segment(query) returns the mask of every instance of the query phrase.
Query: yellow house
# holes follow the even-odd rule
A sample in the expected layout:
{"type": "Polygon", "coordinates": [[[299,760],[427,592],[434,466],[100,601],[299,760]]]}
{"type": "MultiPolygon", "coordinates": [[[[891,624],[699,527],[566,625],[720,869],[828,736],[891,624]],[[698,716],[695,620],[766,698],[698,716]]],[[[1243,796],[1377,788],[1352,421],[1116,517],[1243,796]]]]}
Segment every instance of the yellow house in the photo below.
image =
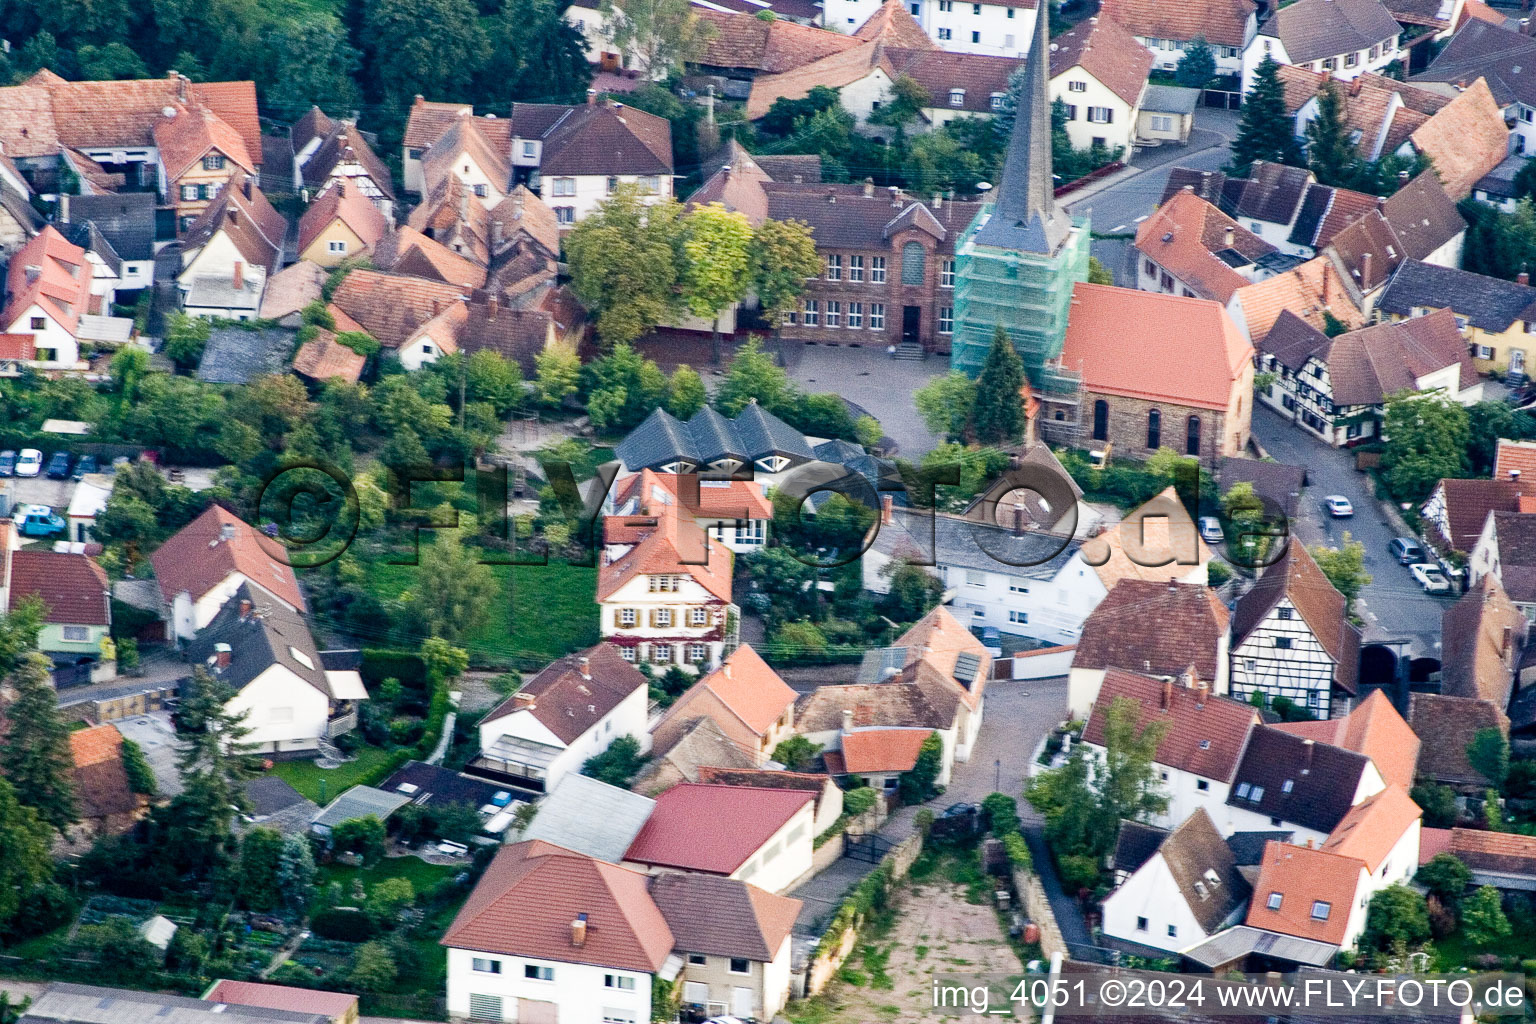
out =
{"type": "Polygon", "coordinates": [[[1378,302],[1378,308],[1387,319],[1398,320],[1422,315],[1434,309],[1451,308],[1469,348],[1474,366],[1480,374],[1501,373],[1518,381],[1529,375],[1536,364],[1536,288],[1528,285],[1528,275],[1522,272],[1514,282],[1416,261],[1405,261],[1394,275],[1378,302]]]}
{"type": "Polygon", "coordinates": [[[220,117],[204,107],[179,103],[165,106],[153,129],[166,196],[175,208],[179,232],[187,230],[237,172],[257,180],[259,171],[239,133],[220,117]]]}
{"type": "Polygon", "coordinates": [[[334,267],[347,259],[369,251],[389,229],[388,222],[366,195],[338,180],[312,203],[300,219],[298,235],[298,252],[300,260],[307,260],[323,267],[334,267]]]}

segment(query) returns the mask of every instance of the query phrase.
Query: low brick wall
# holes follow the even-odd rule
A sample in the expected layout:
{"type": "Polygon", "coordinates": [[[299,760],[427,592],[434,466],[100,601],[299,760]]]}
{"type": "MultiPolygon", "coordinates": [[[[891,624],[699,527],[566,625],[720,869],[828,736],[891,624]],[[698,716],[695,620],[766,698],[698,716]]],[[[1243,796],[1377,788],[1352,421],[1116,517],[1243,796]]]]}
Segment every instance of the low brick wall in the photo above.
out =
{"type": "MultiPolygon", "coordinates": [[[[802,998],[819,994],[831,980],[856,945],[863,921],[859,920],[855,926],[846,930],[836,948],[825,955],[812,960],[806,968],[803,986],[798,986],[797,991],[802,998]]],[[[923,834],[915,833],[887,852],[881,863],[889,866],[892,886],[905,876],[923,850],[923,834]]],[[[831,845],[830,841],[823,848],[831,845]]]]}
{"type": "Polygon", "coordinates": [[[1015,869],[1013,873],[1014,886],[1029,921],[1037,925],[1040,930],[1039,943],[1046,959],[1059,952],[1065,957],[1071,957],[1039,877],[1027,869],[1015,869]]]}

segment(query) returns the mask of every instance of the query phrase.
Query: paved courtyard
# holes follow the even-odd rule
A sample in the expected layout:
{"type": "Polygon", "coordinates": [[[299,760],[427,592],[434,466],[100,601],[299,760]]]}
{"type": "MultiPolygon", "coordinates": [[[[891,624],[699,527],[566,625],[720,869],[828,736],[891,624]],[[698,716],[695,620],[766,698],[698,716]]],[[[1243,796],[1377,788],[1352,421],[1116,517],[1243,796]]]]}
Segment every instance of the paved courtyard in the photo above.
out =
{"type": "Polygon", "coordinates": [[[896,442],[899,454],[916,460],[944,440],[927,430],[913,402],[912,393],[949,368],[946,356],[933,356],[921,361],[893,360],[882,347],[847,347],[808,345],[796,342],[778,342],[773,347],[782,355],[788,375],[807,392],[834,392],[864,409],[879,420],[886,434],[896,442]]]}

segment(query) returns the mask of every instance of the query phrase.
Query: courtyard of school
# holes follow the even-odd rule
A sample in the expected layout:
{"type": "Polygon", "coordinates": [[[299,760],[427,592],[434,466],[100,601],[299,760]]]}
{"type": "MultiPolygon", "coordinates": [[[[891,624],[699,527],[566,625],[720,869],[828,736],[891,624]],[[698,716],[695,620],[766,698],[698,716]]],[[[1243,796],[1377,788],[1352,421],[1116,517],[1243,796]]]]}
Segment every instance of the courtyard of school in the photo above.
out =
{"type": "Polygon", "coordinates": [[[865,928],[846,962],[824,992],[813,999],[790,1003],[784,1014],[794,1024],[867,1024],[884,1021],[923,1024],[972,1018],[976,1014],[961,1006],[936,1007],[933,984],[970,986],[987,982],[993,991],[1010,991],[1025,972],[1019,946],[1009,941],[994,901],[994,890],[1007,886],[1003,880],[988,878],[980,870],[974,853],[929,852],[919,857],[908,877],[893,889],[891,906],[865,928]]]}

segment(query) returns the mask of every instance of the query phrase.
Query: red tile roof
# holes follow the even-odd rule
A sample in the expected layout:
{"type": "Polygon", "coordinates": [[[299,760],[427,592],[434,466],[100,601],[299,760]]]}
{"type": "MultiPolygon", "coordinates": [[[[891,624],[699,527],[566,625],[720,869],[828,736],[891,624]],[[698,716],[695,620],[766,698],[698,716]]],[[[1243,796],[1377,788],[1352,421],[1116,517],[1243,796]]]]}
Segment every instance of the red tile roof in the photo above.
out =
{"type": "Polygon", "coordinates": [[[766,735],[774,725],[795,702],[797,694],[748,644],[742,644],[721,665],[694,685],[707,688],[746,725],[759,735],[766,735]]]}
{"type": "Polygon", "coordinates": [[[1187,41],[1203,36],[1209,43],[1241,48],[1248,42],[1247,23],[1257,10],[1253,0],[1110,0],[1101,6],[1101,15],[1116,21],[1138,37],[1187,41]]]}
{"type": "Polygon", "coordinates": [[[1342,719],[1276,724],[1275,729],[1360,753],[1370,758],[1388,785],[1411,787],[1421,744],[1418,737],[1381,690],[1374,690],[1342,719]]]}
{"type": "Polygon", "coordinates": [[[1455,828],[1449,830],[1448,852],[1458,857],[1475,870],[1506,872],[1514,874],[1536,875],[1536,837],[1510,833],[1455,828]]]}
{"type": "Polygon", "coordinates": [[[1285,273],[1248,285],[1236,293],[1252,342],[1261,344],[1283,311],[1290,311],[1318,330],[1324,327],[1323,311],[1329,311],[1348,328],[1355,329],[1365,325],[1365,318],[1350,298],[1345,282],[1333,262],[1325,256],[1319,256],[1285,273]]]}
{"type": "Polygon", "coordinates": [[[385,347],[397,348],[406,341],[423,325],[452,306],[462,304],[458,301],[466,291],[460,286],[411,276],[368,270],[353,270],[332,295],[331,302],[385,347]]]}
{"type": "Polygon", "coordinates": [[[1360,859],[1270,840],[1266,845],[1246,923],[1251,926],[1335,945],[1343,943],[1365,865],[1360,859]],[[1314,904],[1327,903],[1327,920],[1314,918],[1314,904]],[[1271,894],[1280,894],[1281,904],[1278,910],[1270,910],[1271,894]]]}
{"type": "Polygon", "coordinates": [[[627,551],[599,569],[597,600],[603,602],[636,575],[679,574],[690,576],[716,599],[730,603],[732,591],[732,552],[721,543],[710,540],[702,529],[690,519],[685,520],[677,506],[662,505],[653,516],[619,517],[642,538],[627,551]]]}
{"type": "Polygon", "coordinates": [[[1132,107],[1137,106],[1153,63],[1153,56],[1122,24],[1111,17],[1094,16],[1080,22],[1068,31],[1051,39],[1050,75],[1053,79],[1075,66],[1079,66],[1132,107]]]}
{"type": "Polygon", "coordinates": [[[154,122],[153,139],[159,151],[168,181],[175,182],[210,152],[222,155],[247,173],[254,173],[261,168],[260,148],[253,157],[239,133],[209,109],[178,104],[163,109],[176,112],[170,118],[163,114],[154,122]]]}
{"type": "Polygon", "coordinates": [[[220,980],[204,995],[204,999],[215,1002],[236,1005],[258,1007],[304,1013],[320,1013],[337,1019],[348,1014],[357,1005],[358,997],[354,994],[244,981],[220,980]]]}
{"type": "Polygon", "coordinates": [[[1497,441],[1496,455],[1492,475],[1494,479],[1504,480],[1510,478],[1513,472],[1518,471],[1522,480],[1536,481],[1536,441],[1518,441],[1502,438],[1497,441]]]}
{"type": "Polygon", "coordinates": [[[879,9],[867,19],[854,33],[856,39],[879,42],[886,45],[919,49],[935,49],[935,44],[911,14],[903,0],[884,0],[879,9]]]}
{"type": "Polygon", "coordinates": [[[1208,202],[1193,193],[1192,187],[1186,186],[1143,221],[1137,231],[1135,247],[1194,291],[1198,297],[1226,303],[1234,292],[1250,281],[1218,255],[1223,250],[1235,250],[1251,263],[1277,250],[1208,202]]]}
{"type": "Polygon", "coordinates": [[[1291,541],[1280,559],[1265,569],[1254,587],[1237,602],[1232,619],[1232,648],[1236,650],[1284,598],[1295,608],[1321,647],[1336,662],[1335,683],[1350,693],[1355,692],[1361,634],[1347,620],[1347,601],[1322,572],[1311,555],[1299,541],[1291,541]]]}
{"type": "Polygon", "coordinates": [[[1363,862],[1374,873],[1403,835],[1421,819],[1422,811],[1401,785],[1391,785],[1350,809],[1321,846],[1324,851],[1358,859],[1363,862]]]}
{"type": "Polygon", "coordinates": [[[173,602],[178,594],[188,591],[194,600],[200,598],[234,573],[240,573],[249,581],[292,607],[303,610],[305,602],[294,573],[280,544],[259,534],[256,530],[221,506],[213,505],[166,541],[150,558],[166,602],[173,602]]]}
{"type": "Polygon", "coordinates": [[[1103,746],[1108,710],[1117,699],[1130,699],[1139,706],[1141,727],[1160,723],[1166,730],[1154,756],[1157,763],[1219,781],[1230,781],[1237,769],[1250,731],[1259,721],[1256,709],[1243,703],[1187,687],[1178,682],[1168,682],[1112,668],[1107,673],[1083,733],[1083,741],[1103,746]]]}
{"type": "Polygon", "coordinates": [[[682,783],[659,796],[650,817],[628,849],[624,859],[646,864],[728,876],[740,868],[801,810],[814,802],[815,794],[803,791],[682,783]]]}
{"type": "Polygon", "coordinates": [[[77,330],[80,316],[87,312],[92,272],[83,249],[70,243],[50,224],[11,255],[7,276],[7,293],[9,297],[4,313],[0,315],[0,327],[12,327],[35,303],[72,335],[77,330]]]}
{"type": "Polygon", "coordinates": [[[352,232],[364,247],[371,247],[381,239],[389,229],[389,223],[369,199],[355,188],[349,189],[345,182],[338,182],[316,199],[303,214],[298,225],[298,252],[303,253],[327,227],[338,220],[352,232]]]}
{"type": "Polygon", "coordinates": [[[648,892],[648,875],[537,840],[503,846],[440,941],[445,946],[510,955],[655,973],[673,951],[673,934],[648,892]],[[580,914],[586,914],[585,941],[575,945],[572,924],[580,914]]]}
{"type": "Polygon", "coordinates": [[[696,63],[721,68],[742,68],[769,74],[784,72],[812,62],[830,54],[860,45],[860,40],[837,32],[780,19],[765,21],[749,14],[699,8],[695,11],[700,18],[715,28],[715,34],[696,63]]]}
{"type": "Polygon", "coordinates": [[[131,813],[139,807],[141,798],[130,789],[121,753],[123,737],[114,725],[105,724],[75,731],[70,734],[70,745],[73,763],[73,778],[82,803],[82,815],[87,818],[102,818],[111,815],[131,813]]]}
{"type": "Polygon", "coordinates": [[[54,624],[106,626],[110,624],[110,585],[105,572],[94,560],[83,554],[64,553],[32,548],[12,552],[10,598],[12,609],[25,597],[38,595],[49,609],[45,621],[54,624]]]}
{"type": "Polygon", "coordinates": [[[1192,666],[1199,679],[1210,682],[1217,678],[1219,645],[1228,628],[1230,616],[1224,604],[1205,585],[1122,579],[1115,585],[1085,621],[1073,660],[1074,667],[1093,669],[1116,668],[1176,677],[1192,666]]]}
{"type": "Polygon", "coordinates": [[[293,360],[293,371],[319,383],[336,377],[354,383],[358,381],[366,365],[366,356],[337,341],[334,333],[323,328],[318,330],[314,338],[302,345],[293,360]]]}
{"type": "Polygon", "coordinates": [[[1480,77],[1409,136],[1415,148],[1433,161],[1433,167],[1450,198],[1459,200],[1468,196],[1476,182],[1504,160],[1509,150],[1509,132],[1504,122],[1502,112],[1485,81],[1480,77]]]}
{"type": "Polygon", "coordinates": [[[526,681],[521,689],[486,715],[482,721],[489,722],[525,710],[565,744],[570,744],[597,725],[627,698],[648,685],[645,676],[632,664],[624,660],[613,644],[601,643],[588,649],[556,660],[526,681]]]}
{"type": "Polygon", "coordinates": [[[1060,362],[1070,371],[1081,372],[1084,390],[1224,411],[1231,406],[1233,390],[1252,361],[1252,348],[1219,302],[1175,296],[1103,285],[1078,284],[1073,291],[1072,308],[1060,362]]]}
{"type": "Polygon", "coordinates": [[[854,731],[841,737],[841,757],[846,773],[879,772],[904,772],[913,769],[923,744],[933,732],[918,728],[875,728],[854,731]]]}
{"type": "Polygon", "coordinates": [[[773,515],[773,509],[760,483],[748,480],[715,481],[700,481],[697,476],[687,477],[645,469],[618,481],[615,491],[615,503],[621,506],[633,497],[642,496],[644,506],[657,499],[672,505],[680,501],[679,488],[688,485],[690,502],[685,507],[697,518],[770,519],[773,515]]]}

